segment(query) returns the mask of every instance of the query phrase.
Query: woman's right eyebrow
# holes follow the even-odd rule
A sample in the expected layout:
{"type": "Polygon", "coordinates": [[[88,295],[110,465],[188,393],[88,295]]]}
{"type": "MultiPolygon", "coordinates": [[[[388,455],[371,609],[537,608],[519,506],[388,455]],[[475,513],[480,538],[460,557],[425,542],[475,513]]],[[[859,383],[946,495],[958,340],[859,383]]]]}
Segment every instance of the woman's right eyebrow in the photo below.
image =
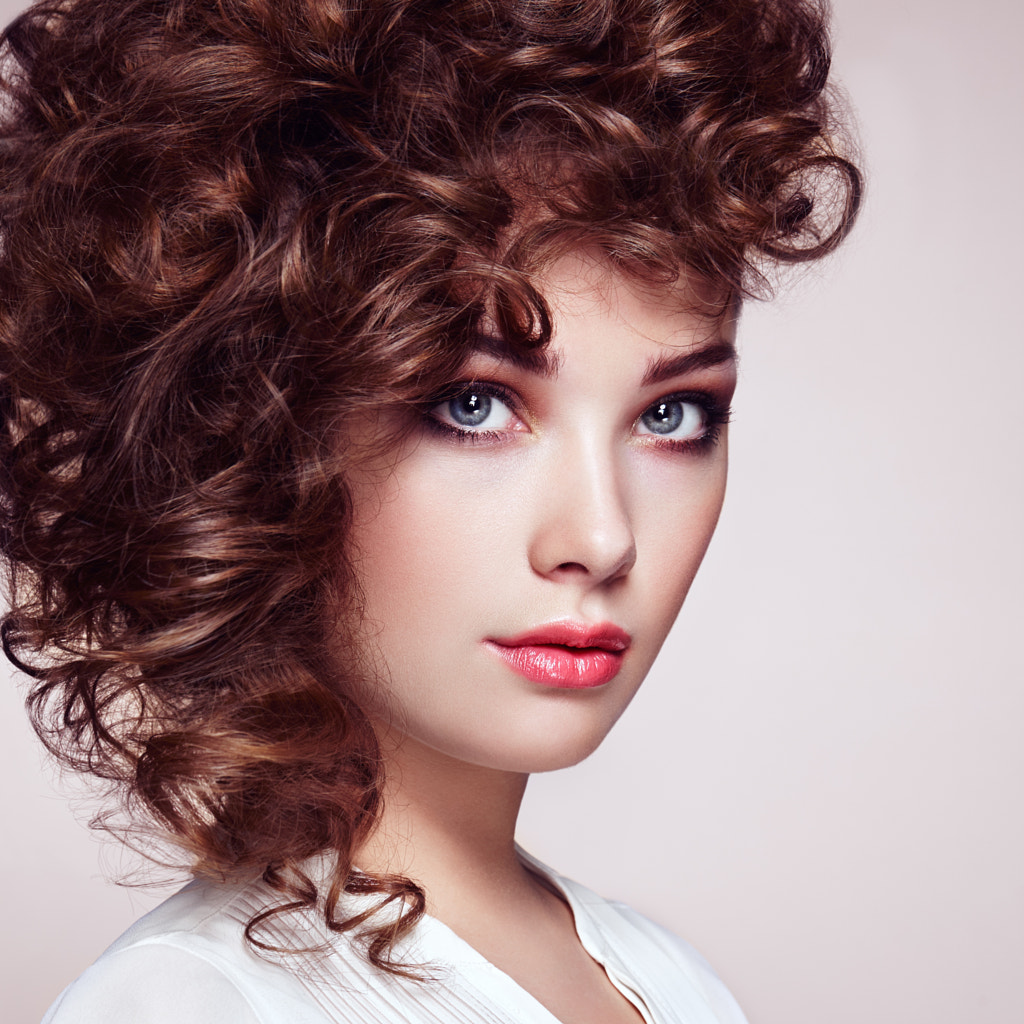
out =
{"type": "Polygon", "coordinates": [[[557,376],[561,361],[558,355],[546,346],[537,346],[530,348],[514,345],[505,337],[495,334],[480,332],[475,335],[474,351],[508,362],[520,369],[536,375],[552,378],[557,376]]]}

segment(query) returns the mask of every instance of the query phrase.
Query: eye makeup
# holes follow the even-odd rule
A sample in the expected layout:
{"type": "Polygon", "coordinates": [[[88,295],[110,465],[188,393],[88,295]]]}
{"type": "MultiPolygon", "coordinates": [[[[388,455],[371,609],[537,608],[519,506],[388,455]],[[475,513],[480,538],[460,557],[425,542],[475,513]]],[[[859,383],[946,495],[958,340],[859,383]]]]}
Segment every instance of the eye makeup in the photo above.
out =
{"type": "Polygon", "coordinates": [[[467,380],[454,383],[442,392],[423,403],[421,410],[424,427],[457,442],[481,442],[502,440],[512,433],[520,433],[529,429],[524,424],[521,430],[483,426],[497,414],[497,419],[513,420],[522,424],[519,412],[522,408],[522,400],[509,387],[492,381],[467,380]]]}
{"type": "MultiPolygon", "coordinates": [[[[522,414],[523,402],[517,394],[505,385],[493,381],[467,380],[456,382],[422,404],[421,411],[424,426],[430,431],[456,442],[481,443],[507,440],[510,434],[529,432],[522,414]]],[[[634,421],[632,434],[646,445],[676,452],[697,452],[713,448],[731,414],[728,404],[709,392],[697,390],[671,392],[647,406],[634,421]]]]}

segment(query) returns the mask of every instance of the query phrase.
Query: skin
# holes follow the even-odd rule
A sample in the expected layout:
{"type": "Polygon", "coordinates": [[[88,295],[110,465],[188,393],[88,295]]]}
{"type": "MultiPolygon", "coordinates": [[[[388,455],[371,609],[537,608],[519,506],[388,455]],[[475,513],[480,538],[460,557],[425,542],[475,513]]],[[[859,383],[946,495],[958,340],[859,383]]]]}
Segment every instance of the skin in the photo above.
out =
{"type": "Polygon", "coordinates": [[[727,458],[724,424],[711,444],[699,442],[713,416],[699,406],[726,411],[735,385],[735,359],[730,357],[734,319],[701,315],[712,303],[691,281],[658,290],[615,272],[594,253],[577,252],[554,263],[538,279],[555,321],[546,367],[525,367],[490,351],[474,353],[461,375],[478,393],[493,385],[490,412],[482,424],[465,427],[466,398],[435,403],[388,463],[366,469],[351,483],[357,516],[351,537],[363,586],[365,646],[385,683],[366,699],[386,756],[387,791],[380,826],[355,860],[366,871],[400,871],[424,885],[429,910],[567,1024],[635,1024],[640,1015],[581,948],[566,904],[520,862],[514,851],[515,822],[529,773],[572,765],[593,752],[635,695],[683,602],[717,522],[725,489],[727,458]],[[595,688],[569,689],[538,684],[513,671],[488,642],[566,618],[587,624],[613,623],[632,637],[615,678],[595,688]],[[683,423],[670,437],[650,431],[652,404],[686,392],[683,423]],[[654,365],[671,372],[663,381],[643,382],[654,365]],[[679,357],[696,353],[704,365],[679,369],[679,357]]]}

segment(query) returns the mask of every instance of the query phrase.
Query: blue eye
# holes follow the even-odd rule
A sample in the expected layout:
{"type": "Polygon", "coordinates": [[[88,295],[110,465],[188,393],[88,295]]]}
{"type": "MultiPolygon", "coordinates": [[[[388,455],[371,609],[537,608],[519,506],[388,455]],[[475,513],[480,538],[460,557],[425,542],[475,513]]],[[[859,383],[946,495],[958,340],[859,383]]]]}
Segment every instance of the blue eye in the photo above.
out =
{"type": "Polygon", "coordinates": [[[699,438],[707,431],[709,418],[706,409],[696,402],[679,397],[668,396],[652,404],[642,413],[637,422],[637,434],[647,434],[677,440],[691,440],[699,438]]]}
{"type": "Polygon", "coordinates": [[[515,429],[519,422],[511,407],[512,401],[504,396],[494,385],[473,385],[428,409],[428,417],[436,423],[462,434],[474,435],[504,432],[515,429]]]}
{"type": "Polygon", "coordinates": [[[460,426],[469,427],[476,427],[481,425],[490,414],[493,405],[491,396],[477,392],[467,392],[446,402],[448,412],[452,420],[460,426]]]}

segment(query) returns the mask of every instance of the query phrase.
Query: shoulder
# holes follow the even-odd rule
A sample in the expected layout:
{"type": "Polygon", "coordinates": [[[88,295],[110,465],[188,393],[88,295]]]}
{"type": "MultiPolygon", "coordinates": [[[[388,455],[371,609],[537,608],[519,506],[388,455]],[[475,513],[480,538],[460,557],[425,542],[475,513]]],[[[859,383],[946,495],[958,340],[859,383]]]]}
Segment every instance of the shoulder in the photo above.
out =
{"type": "Polygon", "coordinates": [[[223,1024],[224,1020],[237,1024],[321,1024],[323,1019],[292,972],[257,956],[244,941],[244,925],[256,908],[246,887],[213,885],[195,881],[137,922],[102,954],[99,959],[61,994],[45,1016],[42,1024],[223,1024]]]}
{"type": "Polygon", "coordinates": [[[105,954],[64,991],[44,1018],[43,1024],[212,1024],[229,1020],[238,1024],[264,1024],[233,978],[221,968],[191,950],[179,948],[166,942],[152,941],[133,945],[105,954]]]}
{"type": "Polygon", "coordinates": [[[723,1024],[746,1024],[746,1019],[732,994],[706,959],[690,944],[668,929],[621,902],[602,900],[602,918],[614,934],[627,939],[632,945],[641,937],[652,947],[657,948],[704,998],[714,1013],[715,1019],[723,1024]]]}
{"type": "Polygon", "coordinates": [[[692,1020],[712,1020],[718,1024],[746,1024],[746,1019],[731,993],[704,957],[688,943],[669,930],[623,902],[607,899],[575,881],[558,875],[530,858],[531,862],[542,868],[567,897],[577,919],[577,927],[585,944],[591,943],[601,952],[603,960],[619,962],[628,976],[635,978],[650,998],[662,998],[666,1005],[679,1009],[685,1006],[692,1007],[692,1020]]]}

